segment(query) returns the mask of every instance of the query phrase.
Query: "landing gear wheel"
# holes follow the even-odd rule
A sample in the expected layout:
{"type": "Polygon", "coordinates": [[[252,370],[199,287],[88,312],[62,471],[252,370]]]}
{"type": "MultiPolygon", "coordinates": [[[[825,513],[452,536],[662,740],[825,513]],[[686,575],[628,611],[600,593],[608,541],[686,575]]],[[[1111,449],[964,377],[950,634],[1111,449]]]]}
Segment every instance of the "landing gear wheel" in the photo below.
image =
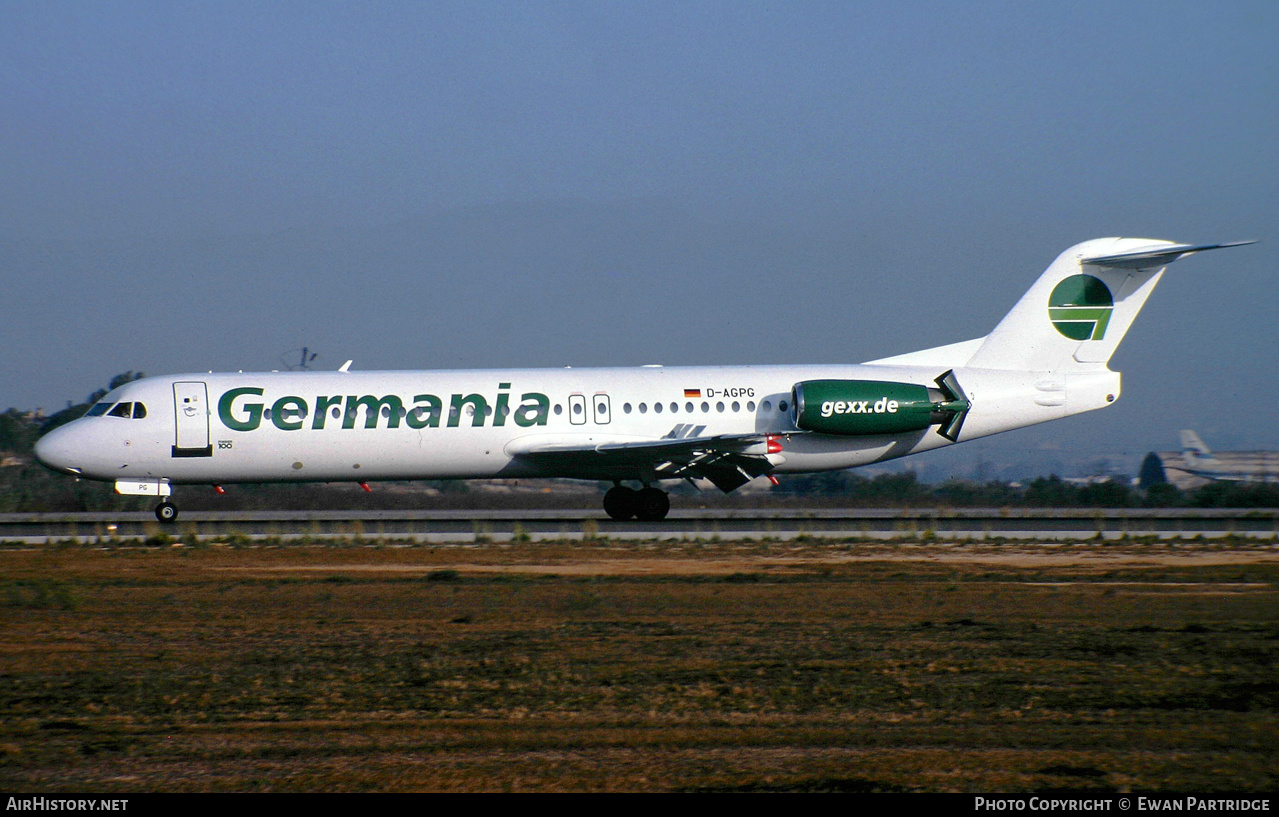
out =
{"type": "Polygon", "coordinates": [[[626,520],[636,515],[638,504],[638,492],[625,486],[617,485],[607,491],[603,499],[603,507],[608,516],[616,520],[626,520]]]}
{"type": "Polygon", "coordinates": [[[637,505],[635,515],[639,521],[656,521],[664,519],[669,511],[670,505],[669,495],[665,492],[653,487],[647,487],[637,492],[637,505]]]}
{"type": "Polygon", "coordinates": [[[176,519],[178,515],[178,509],[172,502],[164,501],[157,505],[155,509],[155,514],[158,520],[163,523],[173,523],[176,519]]]}

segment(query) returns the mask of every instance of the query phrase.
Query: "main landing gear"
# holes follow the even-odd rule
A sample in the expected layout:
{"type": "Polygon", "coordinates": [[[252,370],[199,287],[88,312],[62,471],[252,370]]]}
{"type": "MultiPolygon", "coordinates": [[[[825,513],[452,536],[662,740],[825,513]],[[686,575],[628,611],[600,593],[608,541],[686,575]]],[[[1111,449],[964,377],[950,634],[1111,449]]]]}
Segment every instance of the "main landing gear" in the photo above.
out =
{"type": "Polygon", "coordinates": [[[665,518],[670,508],[670,499],[667,493],[650,485],[638,490],[616,484],[603,497],[603,506],[605,511],[612,519],[623,520],[633,517],[640,521],[657,521],[665,518]]]}

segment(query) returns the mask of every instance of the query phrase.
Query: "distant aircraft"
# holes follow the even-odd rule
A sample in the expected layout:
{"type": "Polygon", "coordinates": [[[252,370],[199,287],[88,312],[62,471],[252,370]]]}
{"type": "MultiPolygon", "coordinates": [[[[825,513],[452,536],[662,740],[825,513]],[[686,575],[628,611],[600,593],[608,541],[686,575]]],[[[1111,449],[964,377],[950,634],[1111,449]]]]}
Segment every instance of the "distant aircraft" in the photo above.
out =
{"type": "Polygon", "coordinates": [[[350,361],[335,372],[208,373],[146,378],[118,387],[78,419],[39,439],[35,455],[49,468],[78,477],[114,482],[118,493],[161,497],[155,513],[162,522],[176,519],[173,485],[279,481],[369,481],[451,478],[574,478],[614,482],[602,502],[611,518],[664,519],[671,505],[660,481],[705,479],[727,493],[758,477],[846,468],[887,460],[1108,406],[1120,395],[1120,376],[1106,364],[1169,263],[1196,252],[1250,243],[1191,245],[1149,239],[1105,238],[1080,243],[1060,255],[988,336],[861,364],[350,372],[350,361]]]}
{"type": "Polygon", "coordinates": [[[1185,430],[1181,431],[1183,470],[1195,476],[1216,481],[1249,482],[1279,482],[1279,452],[1266,451],[1244,452],[1223,452],[1215,455],[1194,431],[1185,430]]]}

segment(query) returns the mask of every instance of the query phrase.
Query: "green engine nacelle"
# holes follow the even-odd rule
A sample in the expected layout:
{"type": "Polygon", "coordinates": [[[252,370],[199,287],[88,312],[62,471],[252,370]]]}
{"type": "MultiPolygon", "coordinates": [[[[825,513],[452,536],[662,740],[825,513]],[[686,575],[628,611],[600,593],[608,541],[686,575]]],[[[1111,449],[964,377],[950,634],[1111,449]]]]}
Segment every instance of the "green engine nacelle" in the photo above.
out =
{"type": "Polygon", "coordinates": [[[855,380],[817,380],[798,383],[793,388],[794,421],[798,428],[812,432],[837,435],[867,435],[900,433],[925,429],[934,424],[940,424],[939,433],[953,441],[957,438],[963,418],[970,406],[950,371],[937,379],[938,389],[911,383],[855,380]]]}

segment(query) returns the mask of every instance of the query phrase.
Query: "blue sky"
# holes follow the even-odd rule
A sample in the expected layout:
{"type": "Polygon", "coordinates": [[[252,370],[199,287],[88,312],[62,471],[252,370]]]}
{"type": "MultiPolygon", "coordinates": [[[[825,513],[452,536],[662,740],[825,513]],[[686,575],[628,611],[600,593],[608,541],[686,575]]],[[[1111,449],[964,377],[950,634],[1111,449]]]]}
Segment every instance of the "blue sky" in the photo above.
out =
{"type": "Polygon", "coordinates": [[[1194,242],[1262,238],[1261,245],[1190,258],[1173,267],[1112,364],[1126,374],[1124,399],[1110,410],[1008,437],[989,457],[1032,448],[1079,457],[1177,447],[1177,429],[1196,428],[1218,448],[1279,447],[1279,334],[1270,255],[1279,201],[1279,5],[1272,2],[408,3],[0,2],[0,264],[6,283],[0,406],[58,408],[127,369],[153,372],[279,368],[281,355],[305,345],[321,352],[316,365],[368,368],[857,361],[985,334],[1059,251],[1089,237],[1127,234],[1194,242]]]}

